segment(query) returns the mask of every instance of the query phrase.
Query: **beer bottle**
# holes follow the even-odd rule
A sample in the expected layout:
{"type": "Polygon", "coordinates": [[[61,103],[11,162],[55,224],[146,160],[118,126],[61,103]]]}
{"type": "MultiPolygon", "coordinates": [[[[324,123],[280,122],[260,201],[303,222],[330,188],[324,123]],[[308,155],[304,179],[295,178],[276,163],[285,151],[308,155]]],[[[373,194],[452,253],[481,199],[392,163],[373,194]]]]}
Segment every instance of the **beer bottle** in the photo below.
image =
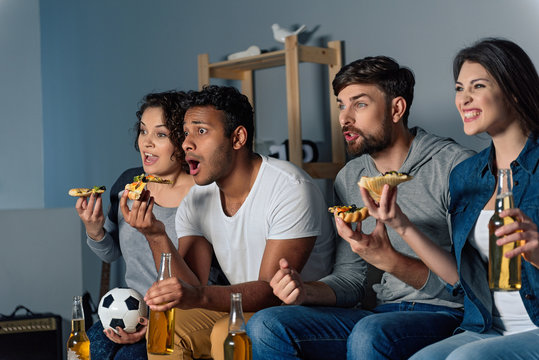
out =
{"type": "Polygon", "coordinates": [[[67,344],[67,360],[90,360],[90,342],[85,330],[85,323],[81,296],[74,296],[73,300],[72,319],[72,329],[67,344]]]}
{"type": "MultiPolygon", "coordinates": [[[[148,335],[147,340],[147,351],[152,354],[172,354],[174,347],[174,330],[175,326],[174,313],[174,308],[164,311],[156,311],[150,310],[148,335]]],[[[171,253],[162,253],[161,258],[161,262],[157,282],[171,277],[171,253]]]]}
{"type": "Polygon", "coordinates": [[[498,181],[495,207],[495,211],[489,222],[489,261],[488,265],[489,277],[489,288],[496,291],[510,291],[519,290],[521,286],[521,256],[516,256],[510,259],[504,256],[505,253],[519,246],[521,242],[517,241],[500,246],[496,244],[498,237],[493,233],[500,227],[511,223],[515,220],[510,217],[501,218],[499,214],[502,210],[513,208],[514,202],[512,193],[511,174],[511,169],[498,169],[498,181]]]}
{"type": "Polygon", "coordinates": [[[231,296],[231,308],[230,313],[228,334],[224,343],[224,352],[225,360],[252,360],[252,346],[250,338],[247,336],[245,328],[245,322],[242,309],[242,297],[241,293],[233,293],[231,296]]]}

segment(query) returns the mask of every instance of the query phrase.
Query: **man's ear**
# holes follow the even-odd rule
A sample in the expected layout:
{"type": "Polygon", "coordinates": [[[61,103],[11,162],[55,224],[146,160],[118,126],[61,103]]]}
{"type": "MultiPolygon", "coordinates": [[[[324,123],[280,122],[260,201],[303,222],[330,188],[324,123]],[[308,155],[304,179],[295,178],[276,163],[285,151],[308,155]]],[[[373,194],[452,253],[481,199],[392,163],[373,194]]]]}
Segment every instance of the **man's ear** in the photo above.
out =
{"type": "Polygon", "coordinates": [[[407,107],[406,100],[401,96],[400,96],[393,99],[391,105],[391,113],[393,122],[396,123],[402,118],[405,112],[407,107]]]}
{"type": "Polygon", "coordinates": [[[247,139],[247,131],[245,127],[243,126],[238,126],[234,131],[232,135],[232,145],[235,150],[239,150],[241,147],[245,146],[247,139]]]}

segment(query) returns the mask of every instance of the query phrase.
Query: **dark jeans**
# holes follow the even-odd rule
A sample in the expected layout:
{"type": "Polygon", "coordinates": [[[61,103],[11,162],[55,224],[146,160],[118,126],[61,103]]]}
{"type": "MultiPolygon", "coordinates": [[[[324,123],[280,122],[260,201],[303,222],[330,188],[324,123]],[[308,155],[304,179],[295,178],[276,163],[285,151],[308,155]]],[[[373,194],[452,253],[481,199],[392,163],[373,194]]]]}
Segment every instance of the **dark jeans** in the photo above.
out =
{"type": "Polygon", "coordinates": [[[133,344],[118,344],[110,340],[103,332],[104,329],[100,321],[96,321],[87,332],[90,342],[90,351],[92,360],[147,360],[146,342],[145,337],[138,342],[133,344]]]}

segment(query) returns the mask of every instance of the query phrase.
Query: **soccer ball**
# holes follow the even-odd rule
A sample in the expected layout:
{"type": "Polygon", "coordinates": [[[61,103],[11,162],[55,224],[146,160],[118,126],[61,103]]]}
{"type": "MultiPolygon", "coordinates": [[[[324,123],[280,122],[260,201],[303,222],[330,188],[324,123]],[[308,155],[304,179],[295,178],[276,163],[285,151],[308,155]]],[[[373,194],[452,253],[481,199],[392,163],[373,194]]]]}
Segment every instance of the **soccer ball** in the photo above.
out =
{"type": "Polygon", "coordinates": [[[114,288],[105,294],[100,301],[98,308],[98,315],[104,328],[110,328],[117,333],[116,327],[122,328],[125,332],[130,333],[137,331],[139,323],[139,317],[147,317],[147,307],[141,295],[135,290],[128,288],[114,288]]]}

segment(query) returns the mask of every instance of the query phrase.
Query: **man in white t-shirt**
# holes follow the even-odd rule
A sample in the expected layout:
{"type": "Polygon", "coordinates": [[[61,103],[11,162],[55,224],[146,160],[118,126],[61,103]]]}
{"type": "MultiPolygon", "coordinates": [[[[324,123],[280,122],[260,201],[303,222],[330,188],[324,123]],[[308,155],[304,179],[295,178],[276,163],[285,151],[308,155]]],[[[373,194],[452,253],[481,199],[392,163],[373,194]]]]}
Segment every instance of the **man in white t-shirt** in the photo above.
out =
{"type": "MultiPolygon", "coordinates": [[[[163,311],[176,306],[176,337],[173,358],[223,358],[223,341],[227,335],[228,315],[231,294],[239,292],[243,295],[243,310],[250,312],[280,304],[280,300],[274,296],[269,282],[279,267],[279,259],[286,257],[291,267],[300,269],[304,279],[316,280],[330,273],[334,257],[334,234],[326,203],[321,192],[308,174],[290,163],[259,155],[252,151],[254,129],[252,108],[247,98],[232,87],[207,86],[202,91],[190,91],[188,109],[185,115],[183,147],[190,170],[196,183],[181,203],[176,216],[176,227],[178,239],[178,253],[173,255],[173,278],[154,284],[147,293],[145,299],[151,310],[163,311]],[[227,286],[205,286],[213,249],[223,271],[231,285],[227,286]]],[[[141,226],[148,240],[166,242],[165,236],[154,221],[144,222],[144,202],[133,211],[141,212],[141,226]]]]}

